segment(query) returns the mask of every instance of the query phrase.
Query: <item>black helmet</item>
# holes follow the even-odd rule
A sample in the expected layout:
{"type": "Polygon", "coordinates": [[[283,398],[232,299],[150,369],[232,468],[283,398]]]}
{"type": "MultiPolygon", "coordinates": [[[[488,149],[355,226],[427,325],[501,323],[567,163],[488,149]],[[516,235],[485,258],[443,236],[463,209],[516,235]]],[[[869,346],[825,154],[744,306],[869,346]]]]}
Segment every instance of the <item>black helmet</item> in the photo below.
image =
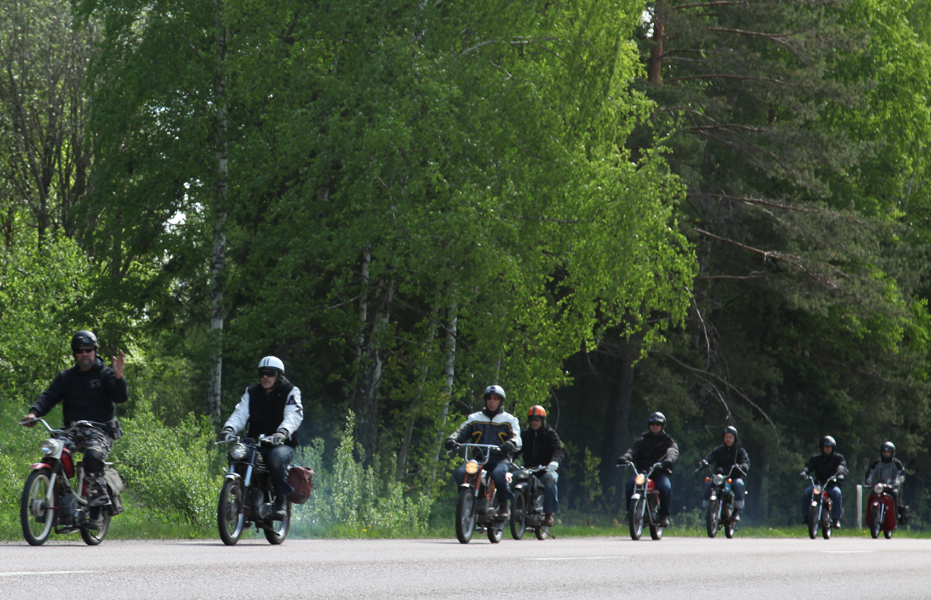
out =
{"type": "Polygon", "coordinates": [[[86,347],[93,347],[96,351],[98,347],[98,341],[95,335],[91,331],[85,330],[80,330],[73,335],[71,342],[71,346],[72,352],[76,352],[78,349],[86,347]]]}
{"type": "Polygon", "coordinates": [[[835,439],[831,436],[824,436],[821,441],[820,446],[822,448],[829,447],[836,448],[836,443],[835,439]]]}
{"type": "Polygon", "coordinates": [[[724,435],[729,433],[733,435],[735,439],[734,441],[736,442],[738,438],[738,432],[736,428],[732,426],[726,426],[722,434],[722,439],[724,435]]]}
{"type": "Polygon", "coordinates": [[[891,441],[885,441],[881,446],[881,453],[886,452],[892,453],[890,454],[888,461],[885,457],[881,455],[883,462],[890,462],[895,455],[896,449],[894,445],[891,441]]]}
{"type": "Polygon", "coordinates": [[[653,412],[648,419],[648,424],[660,424],[664,429],[666,422],[666,418],[663,413],[659,412],[653,412]]]}
{"type": "Polygon", "coordinates": [[[483,395],[483,399],[486,400],[493,394],[500,396],[502,400],[502,404],[506,399],[506,394],[502,387],[497,385],[489,385],[485,390],[483,395]]]}

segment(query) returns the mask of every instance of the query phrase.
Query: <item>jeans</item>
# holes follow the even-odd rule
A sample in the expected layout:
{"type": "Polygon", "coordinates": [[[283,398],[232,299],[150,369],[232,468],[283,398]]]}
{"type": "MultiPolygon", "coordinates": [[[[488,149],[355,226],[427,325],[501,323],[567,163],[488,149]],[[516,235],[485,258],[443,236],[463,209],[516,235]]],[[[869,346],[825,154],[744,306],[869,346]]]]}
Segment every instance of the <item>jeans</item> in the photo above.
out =
{"type": "MultiPolygon", "coordinates": [[[[661,517],[668,516],[672,490],[671,483],[667,474],[654,472],[651,477],[659,494],[660,505],[657,514],[661,517]]],[[[628,480],[626,487],[626,496],[629,500],[634,491],[636,474],[628,480]]],[[[628,501],[628,509],[631,508],[628,501]]]]}
{"type": "Polygon", "coordinates": [[[544,486],[543,503],[543,511],[546,515],[558,512],[558,492],[557,488],[558,474],[552,471],[548,471],[540,477],[541,481],[544,486]]]}
{"type": "Polygon", "coordinates": [[[288,467],[292,462],[296,453],[293,447],[281,444],[277,446],[260,446],[259,450],[270,473],[274,492],[277,497],[286,496],[292,493],[294,489],[288,482],[288,467]]]}
{"type": "MultiPolygon", "coordinates": [[[[505,502],[513,498],[513,494],[509,488],[506,477],[509,462],[505,460],[499,460],[491,459],[482,467],[489,472],[497,490],[499,506],[503,506],[505,502]]],[[[465,462],[454,470],[452,478],[454,483],[457,487],[463,483],[465,475],[465,462]]]]}
{"type": "MultiPolygon", "coordinates": [[[[731,486],[734,498],[734,504],[735,508],[744,509],[745,485],[742,479],[738,478],[732,480],[731,486]]],[[[705,481],[702,485],[703,506],[707,506],[707,499],[709,498],[712,485],[712,481],[705,481]]]]}
{"type": "MultiPolygon", "coordinates": [[[[832,486],[827,490],[832,502],[831,519],[838,522],[841,518],[842,512],[842,496],[840,488],[836,486],[832,486]]],[[[807,519],[812,500],[813,487],[809,485],[804,492],[804,496],[805,502],[803,510],[803,514],[807,519]]]]}

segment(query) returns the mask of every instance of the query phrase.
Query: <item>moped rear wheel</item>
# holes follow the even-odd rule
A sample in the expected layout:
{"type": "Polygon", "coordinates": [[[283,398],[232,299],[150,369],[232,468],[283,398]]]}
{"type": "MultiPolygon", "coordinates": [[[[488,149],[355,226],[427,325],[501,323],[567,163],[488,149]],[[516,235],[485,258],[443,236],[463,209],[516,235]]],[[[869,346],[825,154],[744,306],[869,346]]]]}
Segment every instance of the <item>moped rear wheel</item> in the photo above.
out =
{"type": "Polygon", "coordinates": [[[641,498],[634,502],[629,513],[629,529],[631,540],[639,540],[642,536],[644,524],[643,515],[643,506],[644,500],[641,498]]]}
{"type": "Polygon", "coordinates": [[[243,498],[243,489],[239,482],[232,480],[226,480],[222,486],[217,508],[217,522],[221,540],[227,545],[235,545],[241,537],[245,520],[243,498]]]}
{"type": "Polygon", "coordinates": [[[887,539],[891,539],[893,536],[893,530],[886,530],[888,531],[883,531],[884,537],[887,539]]]}
{"type": "Polygon", "coordinates": [[[471,488],[462,488],[457,501],[456,510],[456,533],[458,541],[464,544],[469,543],[475,530],[476,522],[476,516],[474,512],[474,490],[471,488]]]}
{"type": "Polygon", "coordinates": [[[80,529],[80,534],[84,542],[88,545],[99,545],[105,538],[108,532],[111,519],[110,507],[101,507],[100,526],[97,530],[85,528],[83,525],[80,529]]]}
{"type": "Polygon", "coordinates": [[[292,502],[287,502],[285,519],[278,521],[272,521],[271,528],[264,529],[264,534],[268,542],[274,545],[279,545],[286,539],[289,532],[292,509],[292,502]]]}
{"type": "Polygon", "coordinates": [[[521,540],[526,530],[526,526],[528,499],[526,492],[522,490],[517,492],[512,502],[512,508],[510,520],[510,529],[513,539],[517,540],[521,540]]]}
{"type": "Polygon", "coordinates": [[[499,543],[503,539],[504,531],[504,522],[495,521],[486,525],[486,529],[489,541],[494,544],[499,543]]]}
{"type": "Polygon", "coordinates": [[[48,538],[55,520],[55,509],[48,505],[47,499],[50,483],[50,471],[46,469],[39,469],[31,472],[26,481],[21,499],[21,508],[20,513],[22,529],[24,537],[29,544],[35,546],[42,545],[48,538]]]}
{"type": "Polygon", "coordinates": [[[828,510],[822,510],[821,529],[821,533],[824,540],[830,539],[832,531],[832,523],[830,517],[830,507],[827,506],[828,510]]]}
{"type": "Polygon", "coordinates": [[[706,511],[706,529],[708,537],[711,538],[715,538],[718,530],[718,516],[719,500],[713,500],[708,503],[706,511]]]}
{"type": "Polygon", "coordinates": [[[820,506],[813,506],[809,508],[808,523],[808,528],[810,539],[816,539],[818,534],[820,523],[820,506]]]}

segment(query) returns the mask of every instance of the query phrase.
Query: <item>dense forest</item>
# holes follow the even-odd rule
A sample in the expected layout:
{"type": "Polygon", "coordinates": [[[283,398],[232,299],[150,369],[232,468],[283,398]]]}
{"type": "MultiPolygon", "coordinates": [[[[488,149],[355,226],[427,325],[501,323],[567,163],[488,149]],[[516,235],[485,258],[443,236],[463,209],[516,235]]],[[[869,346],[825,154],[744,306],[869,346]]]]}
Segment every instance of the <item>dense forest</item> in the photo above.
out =
{"type": "Polygon", "coordinates": [[[145,407],[166,427],[181,426],[198,414],[219,427],[255,376],[260,356],[278,355],[305,399],[302,438],[335,446],[351,434],[356,462],[372,469],[387,486],[428,501],[451,499],[440,440],[477,408],[483,387],[496,382],[507,390],[506,409],[522,418],[530,405],[543,404],[568,450],[560,486],[563,509],[617,515],[624,472],[613,465],[658,409],[683,453],[673,479],[675,514],[700,505],[695,463],[718,443],[724,426],[735,425],[751,457],[747,518],[777,525],[796,521],[802,489],[796,474],[823,434],[834,435],[858,482],[884,440],[893,440],[909,474],[904,493],[917,527],[931,525],[931,256],[931,2],[927,0],[657,0],[477,1],[11,0],[0,4],[0,343],[0,416],[8,429],[59,369],[69,366],[68,341],[74,329],[93,329],[107,356],[126,348],[131,401],[120,409],[127,419],[145,407]]]}

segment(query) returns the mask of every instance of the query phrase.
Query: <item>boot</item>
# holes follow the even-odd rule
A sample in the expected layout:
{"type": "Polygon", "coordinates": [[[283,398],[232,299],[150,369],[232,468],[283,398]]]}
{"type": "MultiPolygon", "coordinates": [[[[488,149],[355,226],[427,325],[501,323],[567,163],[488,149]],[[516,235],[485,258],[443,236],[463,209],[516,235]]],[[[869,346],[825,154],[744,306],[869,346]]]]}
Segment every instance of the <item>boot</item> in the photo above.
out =
{"type": "Polygon", "coordinates": [[[272,520],[281,521],[287,519],[287,497],[283,495],[275,498],[272,514],[272,520]]]}
{"type": "Polygon", "coordinates": [[[504,501],[499,505],[498,512],[497,516],[501,519],[509,519],[510,515],[510,511],[508,502],[504,501]]]}
{"type": "Polygon", "coordinates": [[[553,526],[554,524],[554,518],[553,513],[546,513],[544,517],[543,524],[545,526],[553,526]]]}
{"type": "Polygon", "coordinates": [[[740,521],[740,509],[738,508],[734,508],[731,514],[731,521],[736,523],[740,521]]]}
{"type": "Polygon", "coordinates": [[[102,510],[100,506],[92,506],[89,511],[87,522],[84,528],[91,530],[98,530],[102,527],[101,510],[102,510]]]}

